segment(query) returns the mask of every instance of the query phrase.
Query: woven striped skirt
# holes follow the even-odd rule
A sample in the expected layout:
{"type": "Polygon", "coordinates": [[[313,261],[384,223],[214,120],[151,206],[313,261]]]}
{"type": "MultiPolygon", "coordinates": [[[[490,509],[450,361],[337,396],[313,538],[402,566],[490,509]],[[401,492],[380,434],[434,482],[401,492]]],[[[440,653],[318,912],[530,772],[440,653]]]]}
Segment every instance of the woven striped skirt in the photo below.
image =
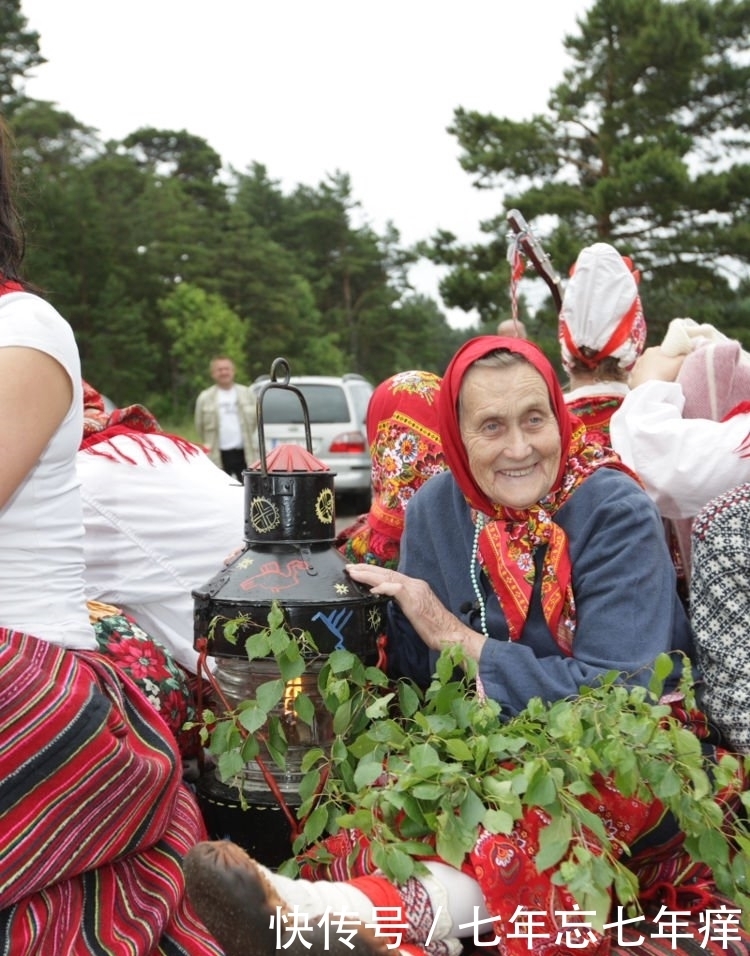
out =
{"type": "Polygon", "coordinates": [[[21,633],[0,629],[0,951],[15,956],[153,956],[221,956],[221,950],[198,920],[185,899],[181,860],[189,847],[206,836],[197,804],[181,779],[181,762],[171,733],[145,697],[115,665],[97,652],[71,652],[21,633]]]}

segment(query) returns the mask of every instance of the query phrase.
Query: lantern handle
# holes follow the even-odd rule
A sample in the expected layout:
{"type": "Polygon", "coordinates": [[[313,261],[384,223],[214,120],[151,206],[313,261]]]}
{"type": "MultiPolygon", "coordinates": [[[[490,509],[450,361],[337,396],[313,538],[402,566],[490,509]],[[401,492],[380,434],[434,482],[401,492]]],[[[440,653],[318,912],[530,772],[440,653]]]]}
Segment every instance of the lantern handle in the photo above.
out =
{"type": "Polygon", "coordinates": [[[266,392],[272,389],[281,389],[290,391],[297,395],[302,408],[305,431],[306,448],[309,454],[313,454],[309,412],[306,400],[300,389],[290,383],[290,366],[288,360],[283,357],[277,357],[272,361],[269,379],[259,389],[256,401],[256,406],[261,473],[266,477],[268,473],[267,468],[263,412],[263,402],[266,392]]]}

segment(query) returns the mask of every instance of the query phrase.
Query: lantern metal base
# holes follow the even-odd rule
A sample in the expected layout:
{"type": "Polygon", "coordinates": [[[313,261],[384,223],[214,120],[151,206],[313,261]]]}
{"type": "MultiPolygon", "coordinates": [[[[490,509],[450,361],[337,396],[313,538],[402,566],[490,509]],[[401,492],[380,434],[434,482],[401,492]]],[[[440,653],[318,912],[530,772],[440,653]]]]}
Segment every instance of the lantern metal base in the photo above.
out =
{"type": "MultiPolygon", "coordinates": [[[[228,839],[240,846],[257,861],[272,869],[276,868],[292,856],[292,835],[289,823],[273,794],[268,791],[244,791],[246,809],[242,806],[238,789],[224,784],[210,771],[201,775],[196,784],[196,796],[211,840],[228,839]]],[[[290,809],[294,814],[297,806],[289,802],[290,795],[284,794],[290,809]]]]}

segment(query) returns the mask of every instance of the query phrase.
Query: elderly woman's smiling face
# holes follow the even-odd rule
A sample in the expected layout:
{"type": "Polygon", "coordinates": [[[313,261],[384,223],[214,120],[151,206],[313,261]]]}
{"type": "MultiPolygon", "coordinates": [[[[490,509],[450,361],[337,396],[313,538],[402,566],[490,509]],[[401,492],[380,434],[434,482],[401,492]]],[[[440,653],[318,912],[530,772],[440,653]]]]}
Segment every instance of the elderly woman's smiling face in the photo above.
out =
{"type": "Polygon", "coordinates": [[[478,486],[493,503],[516,509],[527,509],[547,495],[553,486],[559,469],[562,450],[559,427],[551,406],[547,386],[543,378],[531,364],[521,361],[503,367],[476,365],[469,368],[461,385],[459,405],[459,424],[471,471],[478,486]]]}

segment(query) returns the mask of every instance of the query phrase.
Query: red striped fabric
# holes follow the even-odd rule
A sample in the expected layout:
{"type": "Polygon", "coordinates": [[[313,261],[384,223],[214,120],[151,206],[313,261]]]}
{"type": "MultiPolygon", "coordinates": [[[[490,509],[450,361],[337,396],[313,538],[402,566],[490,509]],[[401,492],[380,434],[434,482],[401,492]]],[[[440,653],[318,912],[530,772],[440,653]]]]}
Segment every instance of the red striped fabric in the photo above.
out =
{"type": "Polygon", "coordinates": [[[57,956],[144,956],[162,953],[172,956],[218,956],[222,953],[185,901],[181,861],[187,849],[206,835],[196,802],[181,781],[181,765],[171,733],[143,695],[111,663],[96,653],[68,651],[26,635],[0,628],[0,951],[19,956],[50,954],[57,956]]]}

